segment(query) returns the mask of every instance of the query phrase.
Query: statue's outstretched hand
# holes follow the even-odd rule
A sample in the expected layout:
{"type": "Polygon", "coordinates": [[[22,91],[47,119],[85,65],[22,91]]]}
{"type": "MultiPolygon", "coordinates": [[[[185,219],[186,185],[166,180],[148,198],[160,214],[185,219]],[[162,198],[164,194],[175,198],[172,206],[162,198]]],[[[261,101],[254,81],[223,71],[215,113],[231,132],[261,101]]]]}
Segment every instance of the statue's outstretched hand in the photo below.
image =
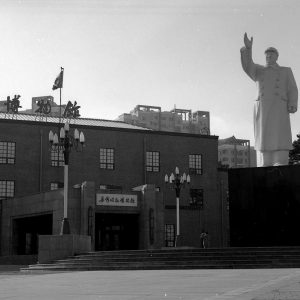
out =
{"type": "Polygon", "coordinates": [[[247,35],[247,33],[245,33],[244,36],[244,42],[245,46],[247,49],[251,49],[252,47],[253,42],[253,38],[252,36],[250,41],[247,35]]]}

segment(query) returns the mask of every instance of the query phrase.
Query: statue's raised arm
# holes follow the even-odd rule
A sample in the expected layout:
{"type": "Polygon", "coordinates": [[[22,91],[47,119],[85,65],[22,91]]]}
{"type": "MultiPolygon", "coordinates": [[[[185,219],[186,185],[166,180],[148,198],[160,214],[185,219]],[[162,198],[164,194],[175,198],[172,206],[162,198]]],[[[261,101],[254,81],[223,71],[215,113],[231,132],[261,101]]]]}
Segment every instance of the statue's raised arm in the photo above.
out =
{"type": "Polygon", "coordinates": [[[250,40],[248,37],[246,32],[244,35],[244,44],[245,46],[240,49],[241,55],[241,61],[243,69],[246,73],[252,80],[256,81],[256,66],[253,61],[252,58],[252,52],[253,38],[252,36],[250,40]]]}
{"type": "Polygon", "coordinates": [[[247,49],[252,49],[253,42],[253,38],[252,36],[250,41],[247,35],[247,33],[245,33],[244,36],[244,44],[247,49]]]}

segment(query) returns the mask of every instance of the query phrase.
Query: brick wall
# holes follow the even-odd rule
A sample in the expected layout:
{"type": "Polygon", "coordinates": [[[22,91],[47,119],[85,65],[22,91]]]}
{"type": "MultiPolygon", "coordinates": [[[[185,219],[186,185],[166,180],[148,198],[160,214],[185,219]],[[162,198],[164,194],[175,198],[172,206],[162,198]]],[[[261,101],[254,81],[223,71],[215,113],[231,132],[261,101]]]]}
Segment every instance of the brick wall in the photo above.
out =
{"type": "MultiPolygon", "coordinates": [[[[163,203],[162,207],[175,205],[175,191],[165,186],[164,179],[165,174],[171,174],[177,165],[181,173],[189,171],[189,154],[202,154],[203,175],[191,174],[191,185],[181,191],[180,204],[184,207],[181,211],[181,221],[182,231],[192,246],[198,246],[200,232],[205,227],[211,234],[211,246],[220,246],[220,234],[222,234],[220,212],[220,196],[218,190],[218,172],[217,168],[218,154],[218,138],[214,136],[206,136],[177,133],[85,126],[76,126],[79,130],[84,132],[86,140],[86,146],[83,152],[71,151],[69,167],[69,187],[88,181],[95,183],[95,189],[99,188],[100,184],[121,186],[124,191],[145,184],[152,184],[160,188],[161,196],[163,203]],[[115,152],[115,170],[100,169],[99,162],[99,148],[113,148],[115,152]],[[160,172],[145,172],[145,155],[146,151],[158,151],[160,155],[160,172]],[[204,188],[204,210],[192,209],[189,206],[190,199],[189,188],[204,188]]],[[[49,191],[51,182],[63,182],[63,167],[52,167],[51,165],[48,136],[50,130],[58,132],[57,125],[43,122],[29,122],[13,120],[0,120],[0,141],[16,141],[16,165],[1,165],[0,172],[0,179],[15,180],[15,196],[20,196],[49,191]]],[[[164,209],[165,223],[176,223],[175,208],[164,209]]],[[[75,126],[71,124],[70,133],[74,130],[75,126]]]]}

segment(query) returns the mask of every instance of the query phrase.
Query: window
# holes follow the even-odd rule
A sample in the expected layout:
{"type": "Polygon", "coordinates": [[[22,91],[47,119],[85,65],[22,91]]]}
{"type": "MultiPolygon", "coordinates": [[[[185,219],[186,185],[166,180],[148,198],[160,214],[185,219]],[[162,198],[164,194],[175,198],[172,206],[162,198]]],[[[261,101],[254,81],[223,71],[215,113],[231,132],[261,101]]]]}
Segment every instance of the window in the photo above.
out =
{"type": "Polygon", "coordinates": [[[168,247],[174,247],[175,245],[175,225],[173,224],[165,224],[165,246],[168,247]]]}
{"type": "Polygon", "coordinates": [[[203,189],[190,189],[190,204],[191,206],[200,207],[198,208],[202,209],[204,208],[204,204],[203,189]]]}
{"type": "Polygon", "coordinates": [[[190,155],[189,156],[189,170],[191,174],[202,174],[202,155],[198,154],[192,154],[190,155]]]}
{"type": "Polygon", "coordinates": [[[0,164],[15,164],[16,147],[16,143],[14,142],[6,142],[0,141],[0,164]]]}
{"type": "Polygon", "coordinates": [[[52,148],[51,153],[51,166],[57,167],[64,166],[64,157],[63,150],[53,150],[52,148]]]}
{"type": "Polygon", "coordinates": [[[1,201],[3,199],[12,198],[14,197],[15,183],[14,181],[4,180],[0,180],[0,197],[1,201]]]}
{"type": "Polygon", "coordinates": [[[51,182],[50,185],[50,190],[56,190],[60,188],[63,188],[64,186],[65,185],[61,182],[51,182]]]}
{"type": "Polygon", "coordinates": [[[151,172],[159,172],[160,170],[160,153],[158,152],[146,152],[146,171],[151,172]]]}
{"type": "Polygon", "coordinates": [[[114,170],[115,166],[114,155],[114,149],[108,148],[100,148],[100,169],[103,169],[114,170]]]}

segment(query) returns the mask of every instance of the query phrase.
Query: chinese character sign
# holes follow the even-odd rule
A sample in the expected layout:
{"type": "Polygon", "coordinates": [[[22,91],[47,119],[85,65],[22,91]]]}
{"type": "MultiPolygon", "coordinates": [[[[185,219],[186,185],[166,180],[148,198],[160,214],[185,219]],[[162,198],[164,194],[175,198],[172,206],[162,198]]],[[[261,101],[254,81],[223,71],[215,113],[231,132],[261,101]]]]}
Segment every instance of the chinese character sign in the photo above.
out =
{"type": "Polygon", "coordinates": [[[47,114],[49,114],[51,111],[51,106],[50,101],[45,99],[40,99],[42,100],[38,100],[36,104],[37,104],[38,108],[38,109],[35,110],[36,113],[47,114]]]}
{"type": "Polygon", "coordinates": [[[19,95],[15,95],[13,99],[10,99],[10,96],[7,97],[7,100],[5,104],[7,108],[7,112],[10,113],[10,112],[13,113],[18,113],[18,108],[20,108],[23,106],[20,106],[20,102],[19,98],[22,97],[19,95]]]}
{"type": "Polygon", "coordinates": [[[77,102],[75,100],[73,105],[70,100],[69,102],[68,100],[68,102],[63,114],[63,117],[70,118],[75,118],[80,117],[79,110],[80,106],[77,106],[77,102]]]}
{"type": "Polygon", "coordinates": [[[100,193],[96,195],[96,205],[103,206],[124,206],[137,207],[137,195],[114,194],[104,194],[100,193]]]}

